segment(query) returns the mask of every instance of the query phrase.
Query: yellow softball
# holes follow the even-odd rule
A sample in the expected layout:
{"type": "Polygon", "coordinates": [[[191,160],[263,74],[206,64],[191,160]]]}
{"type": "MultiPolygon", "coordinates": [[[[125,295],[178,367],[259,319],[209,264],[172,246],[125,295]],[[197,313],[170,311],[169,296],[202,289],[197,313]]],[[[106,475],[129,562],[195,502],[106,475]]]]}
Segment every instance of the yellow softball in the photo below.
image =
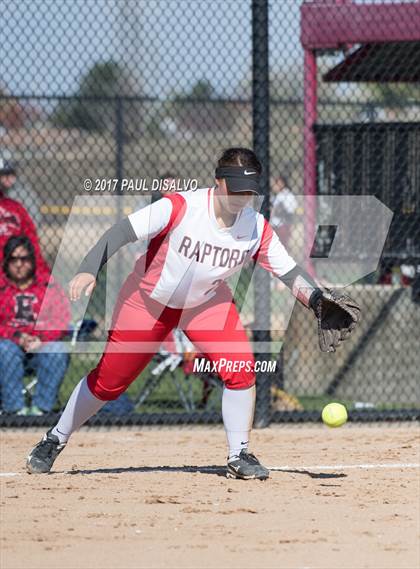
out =
{"type": "Polygon", "coordinates": [[[330,403],[323,408],[322,415],[322,419],[325,424],[330,427],[339,427],[343,425],[347,421],[348,417],[347,411],[345,406],[339,403],[330,403]]]}

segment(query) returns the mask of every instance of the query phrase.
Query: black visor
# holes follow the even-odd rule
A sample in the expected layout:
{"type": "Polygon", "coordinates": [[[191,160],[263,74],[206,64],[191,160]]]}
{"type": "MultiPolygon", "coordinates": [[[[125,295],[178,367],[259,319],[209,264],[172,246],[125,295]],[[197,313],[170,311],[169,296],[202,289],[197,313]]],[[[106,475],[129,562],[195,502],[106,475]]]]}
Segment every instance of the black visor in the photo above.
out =
{"type": "Polygon", "coordinates": [[[226,166],[216,168],[215,175],[216,179],[225,179],[226,185],[229,192],[240,192],[249,191],[261,196],[259,180],[259,174],[255,168],[238,166],[226,166]]]}

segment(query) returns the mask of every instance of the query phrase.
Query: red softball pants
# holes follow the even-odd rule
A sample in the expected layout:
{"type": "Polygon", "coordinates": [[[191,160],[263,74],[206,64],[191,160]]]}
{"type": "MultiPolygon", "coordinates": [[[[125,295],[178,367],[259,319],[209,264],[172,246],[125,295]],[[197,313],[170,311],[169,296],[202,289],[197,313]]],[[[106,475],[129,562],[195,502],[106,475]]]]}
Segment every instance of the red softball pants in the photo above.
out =
{"type": "Polygon", "coordinates": [[[215,297],[195,308],[183,309],[171,308],[153,300],[139,287],[138,277],[132,272],[121,288],[113,314],[112,322],[104,352],[97,366],[87,376],[88,385],[92,393],[101,400],[112,400],[118,398],[139,375],[159,349],[168,334],[176,327],[181,328],[200,353],[216,365],[216,371],[226,386],[232,389],[242,389],[250,387],[255,383],[254,358],[249,340],[242,324],[230,291],[227,285],[222,285],[215,297]]]}

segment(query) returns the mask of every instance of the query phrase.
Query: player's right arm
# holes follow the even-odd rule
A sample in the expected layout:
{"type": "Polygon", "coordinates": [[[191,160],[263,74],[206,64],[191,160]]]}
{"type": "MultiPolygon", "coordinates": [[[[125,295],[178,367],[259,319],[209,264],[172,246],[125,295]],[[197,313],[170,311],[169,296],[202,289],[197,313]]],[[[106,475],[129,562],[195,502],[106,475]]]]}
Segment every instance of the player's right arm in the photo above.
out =
{"type": "Polygon", "coordinates": [[[69,282],[69,296],[72,301],[78,300],[84,290],[86,297],[90,295],[96,285],[96,278],[99,272],[113,254],[126,244],[140,240],[147,240],[158,234],[169,222],[172,210],[172,200],[163,198],[137,211],[113,225],[105,232],[84,258],[74,278],[69,282]]]}

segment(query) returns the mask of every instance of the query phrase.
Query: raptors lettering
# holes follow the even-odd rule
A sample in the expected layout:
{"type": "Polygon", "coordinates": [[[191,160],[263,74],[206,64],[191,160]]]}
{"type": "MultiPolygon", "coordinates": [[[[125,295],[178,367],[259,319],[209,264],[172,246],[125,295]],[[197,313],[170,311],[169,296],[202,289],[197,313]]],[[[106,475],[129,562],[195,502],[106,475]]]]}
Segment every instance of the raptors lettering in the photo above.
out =
{"type": "Polygon", "coordinates": [[[197,241],[193,245],[193,240],[189,237],[185,235],[183,238],[178,250],[179,253],[190,259],[194,259],[198,262],[203,263],[207,260],[214,266],[227,267],[231,268],[242,264],[249,252],[249,249],[242,251],[238,249],[223,248],[207,242],[201,242],[197,241]]]}

